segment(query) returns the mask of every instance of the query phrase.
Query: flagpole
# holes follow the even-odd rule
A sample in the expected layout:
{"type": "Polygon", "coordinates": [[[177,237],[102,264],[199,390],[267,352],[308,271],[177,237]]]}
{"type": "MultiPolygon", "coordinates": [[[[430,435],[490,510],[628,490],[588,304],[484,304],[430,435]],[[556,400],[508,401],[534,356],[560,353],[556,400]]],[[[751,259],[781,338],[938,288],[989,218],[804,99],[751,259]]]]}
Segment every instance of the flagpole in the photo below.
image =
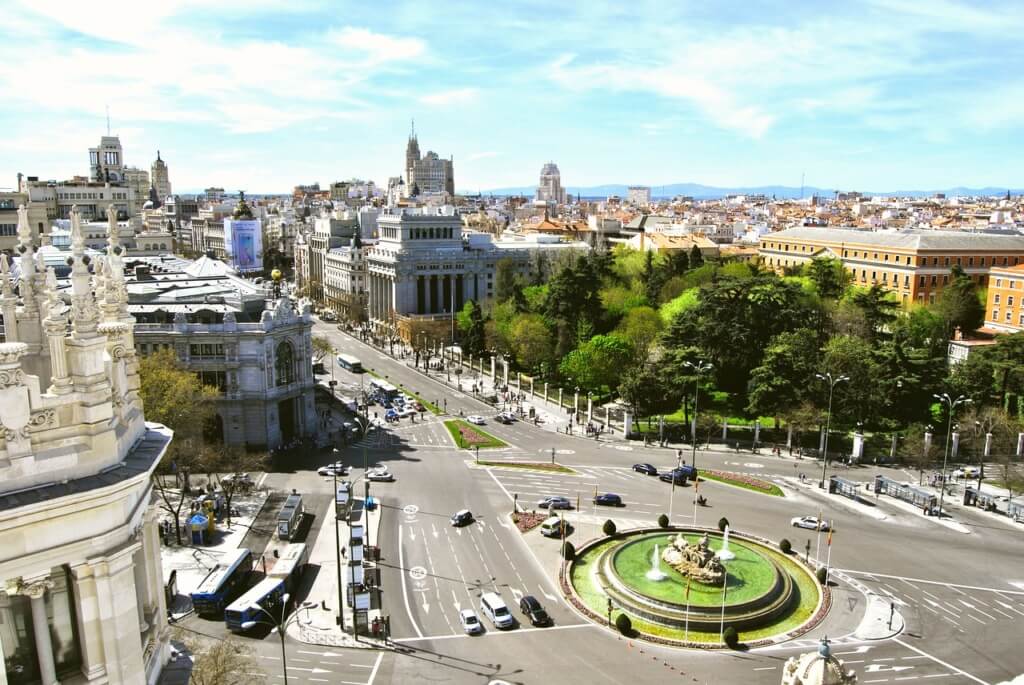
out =
{"type": "Polygon", "coordinates": [[[829,526],[829,532],[827,538],[827,558],[826,563],[825,586],[828,587],[828,580],[830,569],[831,546],[832,534],[832,522],[830,519],[829,526]]]}
{"type": "Polygon", "coordinates": [[[820,564],[820,553],[821,531],[821,525],[822,513],[820,509],[816,521],[817,534],[816,541],[816,549],[815,556],[817,565],[820,564]]]}
{"type": "Polygon", "coordinates": [[[693,525],[696,526],[697,524],[697,507],[699,487],[699,476],[695,476],[694,483],[694,502],[693,525]]]}
{"type": "Polygon", "coordinates": [[[689,621],[690,601],[690,589],[691,577],[688,576],[687,580],[687,584],[685,593],[686,607],[685,627],[684,638],[684,642],[688,640],[688,625],[689,621]]]}

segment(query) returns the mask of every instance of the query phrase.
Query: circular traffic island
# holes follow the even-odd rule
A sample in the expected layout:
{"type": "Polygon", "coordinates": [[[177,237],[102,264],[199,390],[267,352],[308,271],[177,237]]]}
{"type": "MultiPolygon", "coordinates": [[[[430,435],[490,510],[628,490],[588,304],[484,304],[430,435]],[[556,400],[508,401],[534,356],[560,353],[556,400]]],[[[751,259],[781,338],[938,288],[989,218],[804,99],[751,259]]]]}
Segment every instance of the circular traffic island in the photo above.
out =
{"type": "Polygon", "coordinates": [[[765,644],[785,640],[807,631],[824,617],[828,600],[827,591],[817,582],[813,570],[764,541],[745,535],[694,528],[660,529],[634,529],[591,542],[580,549],[564,571],[563,586],[578,609],[594,620],[607,622],[622,614],[628,615],[634,636],[677,646],[722,647],[724,629],[732,626],[746,644],[765,644]]]}

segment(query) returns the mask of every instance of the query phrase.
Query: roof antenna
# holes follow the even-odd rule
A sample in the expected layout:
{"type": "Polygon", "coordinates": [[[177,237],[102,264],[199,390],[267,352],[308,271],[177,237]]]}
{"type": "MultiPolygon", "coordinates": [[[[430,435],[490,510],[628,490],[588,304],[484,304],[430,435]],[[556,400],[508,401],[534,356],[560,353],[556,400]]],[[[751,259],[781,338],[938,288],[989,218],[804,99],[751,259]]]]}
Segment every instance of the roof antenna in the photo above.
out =
{"type": "Polygon", "coordinates": [[[109,109],[109,105],[107,105],[106,108],[106,120],[107,136],[110,136],[110,122],[109,109]]]}

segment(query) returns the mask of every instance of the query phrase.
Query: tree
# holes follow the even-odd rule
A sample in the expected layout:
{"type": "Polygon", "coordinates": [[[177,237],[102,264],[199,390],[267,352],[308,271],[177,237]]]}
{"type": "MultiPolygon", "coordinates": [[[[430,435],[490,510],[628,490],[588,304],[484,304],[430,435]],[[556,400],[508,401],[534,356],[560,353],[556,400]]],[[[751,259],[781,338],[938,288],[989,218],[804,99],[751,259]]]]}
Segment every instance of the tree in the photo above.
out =
{"type": "Polygon", "coordinates": [[[176,482],[180,475],[183,490],[187,492],[191,473],[198,463],[196,456],[197,450],[204,441],[204,431],[208,430],[216,414],[215,401],[221,395],[215,387],[203,385],[197,375],[185,369],[172,349],[163,349],[142,357],[139,365],[140,393],[148,420],[163,424],[175,432],[175,437],[162,460],[161,467],[153,476],[154,488],[161,498],[163,508],[174,517],[176,536],[180,545],[180,514],[185,498],[169,484],[163,474],[172,471],[176,482]]]}
{"type": "Polygon", "coordinates": [[[859,309],[863,314],[867,325],[869,341],[874,342],[888,337],[891,325],[896,319],[896,312],[899,306],[894,295],[880,284],[874,284],[869,289],[856,288],[849,297],[851,303],[859,309]]]}
{"type": "Polygon", "coordinates": [[[330,339],[323,335],[314,335],[312,338],[312,349],[314,362],[321,364],[326,357],[332,356],[336,353],[336,349],[330,339]]]}
{"type": "Polygon", "coordinates": [[[1002,336],[997,340],[996,344],[986,351],[986,355],[991,359],[996,376],[996,388],[999,394],[1001,404],[1008,408],[1009,399],[1011,395],[1016,395],[1018,403],[1018,414],[1024,413],[1024,332],[1019,332],[1014,334],[1002,336]]]}
{"type": "Polygon", "coordinates": [[[906,433],[905,439],[899,442],[897,452],[900,458],[917,469],[919,473],[919,485],[923,483],[923,472],[932,466],[941,456],[941,451],[933,432],[930,444],[925,442],[925,434],[930,428],[924,424],[914,424],[909,427],[906,433]]]}
{"type": "Polygon", "coordinates": [[[951,270],[951,276],[950,283],[943,288],[938,307],[938,311],[946,323],[946,332],[947,338],[952,337],[956,328],[967,334],[983,326],[985,314],[985,305],[979,297],[978,289],[974,281],[964,271],[960,265],[954,265],[951,270]]]}
{"type": "Polygon", "coordinates": [[[248,471],[262,471],[267,467],[269,459],[267,453],[250,453],[237,446],[205,445],[200,449],[196,466],[206,472],[208,482],[213,483],[222,491],[226,512],[226,523],[230,527],[232,523],[232,502],[235,494],[249,490],[251,484],[235,476],[248,471]]]}
{"type": "Polygon", "coordinates": [[[500,302],[504,302],[514,297],[517,290],[521,290],[522,287],[520,283],[515,261],[507,257],[503,257],[496,262],[495,267],[495,298],[500,302]]]}
{"type": "Polygon", "coordinates": [[[641,363],[646,360],[653,344],[657,339],[662,329],[662,320],[658,312],[650,307],[643,306],[630,309],[625,315],[614,333],[620,336],[632,345],[634,350],[637,361],[641,363]]]}
{"type": "Polygon", "coordinates": [[[477,357],[483,354],[485,350],[486,336],[485,324],[481,308],[478,303],[473,300],[468,300],[459,314],[458,324],[462,334],[461,346],[464,353],[477,357]]]}
{"type": "Polygon", "coordinates": [[[748,411],[755,416],[779,416],[799,406],[808,398],[812,380],[817,371],[819,352],[816,332],[809,329],[799,329],[795,331],[781,333],[773,339],[766,350],[761,365],[751,371],[748,396],[748,411]]]}
{"type": "Polygon", "coordinates": [[[680,276],[687,272],[690,268],[690,260],[687,251],[683,249],[676,249],[668,252],[668,270],[674,276],[680,276]]]}
{"type": "Polygon", "coordinates": [[[632,625],[630,617],[624,613],[620,613],[615,620],[616,629],[623,635],[629,636],[632,632],[632,625]]]}
{"type": "Polygon", "coordinates": [[[623,373],[617,392],[631,408],[636,418],[672,412],[679,408],[682,398],[682,387],[668,382],[667,375],[661,365],[642,364],[631,367],[623,373]]]}
{"type": "Polygon", "coordinates": [[[661,260],[657,258],[653,250],[646,251],[644,268],[641,276],[645,294],[647,299],[651,304],[656,305],[658,301],[659,294],[667,279],[661,260]]]}
{"type": "Polygon", "coordinates": [[[688,260],[690,269],[697,269],[704,265],[704,260],[703,255],[697,244],[694,244],[690,252],[688,260]]]}
{"type": "Polygon", "coordinates": [[[554,350],[552,337],[542,317],[536,314],[519,314],[513,319],[510,330],[510,335],[515,356],[521,365],[532,372],[538,370],[542,364],[549,362],[552,358],[554,350]]]}
{"type": "Polygon", "coordinates": [[[838,300],[842,295],[850,283],[850,277],[841,260],[831,257],[813,259],[804,269],[806,275],[810,277],[819,296],[824,299],[838,300]]]}
{"type": "Polygon", "coordinates": [[[987,354],[981,350],[976,350],[965,359],[952,366],[948,376],[948,384],[953,396],[962,395],[971,398],[974,403],[983,406],[992,406],[996,397],[995,390],[996,364],[991,355],[987,354]]]}
{"type": "Polygon", "coordinates": [[[265,682],[265,676],[254,662],[251,650],[231,638],[227,639],[204,641],[201,650],[193,644],[188,645],[195,655],[189,679],[189,685],[257,685],[265,682]]]}
{"type": "MultiPolygon", "coordinates": [[[[831,373],[834,378],[844,375],[850,379],[837,385],[833,393],[831,422],[833,426],[842,425],[850,426],[860,421],[867,424],[873,417],[876,404],[877,371],[870,342],[851,336],[837,336],[828,342],[823,350],[821,371],[831,373]]],[[[818,390],[819,406],[825,407],[828,401],[829,388],[827,382],[815,379],[818,390]]]]}
{"type": "Polygon", "coordinates": [[[565,356],[560,365],[560,372],[583,389],[596,392],[606,387],[617,387],[620,376],[632,356],[632,349],[628,342],[616,335],[596,335],[565,356]]]}
{"type": "Polygon", "coordinates": [[[616,525],[614,521],[608,518],[603,525],[602,530],[605,536],[611,536],[615,535],[616,531],[616,525]]]}

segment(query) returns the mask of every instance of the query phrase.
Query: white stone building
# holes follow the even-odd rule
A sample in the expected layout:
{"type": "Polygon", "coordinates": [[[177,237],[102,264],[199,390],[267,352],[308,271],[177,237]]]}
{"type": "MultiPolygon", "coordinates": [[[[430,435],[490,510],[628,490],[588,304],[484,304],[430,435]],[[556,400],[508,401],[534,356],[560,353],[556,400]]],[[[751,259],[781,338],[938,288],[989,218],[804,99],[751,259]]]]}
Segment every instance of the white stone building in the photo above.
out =
{"type": "Polygon", "coordinates": [[[0,655],[3,661],[0,680],[3,685],[53,685],[57,682],[136,685],[155,683],[168,656],[168,631],[151,476],[171,441],[167,428],[145,422],[139,391],[138,367],[134,351],[132,319],[128,312],[122,261],[123,248],[118,243],[115,210],[110,210],[109,256],[92,259],[86,254],[79,213],[72,211],[70,312],[58,291],[54,271],[40,269],[25,209],[19,213],[19,254],[13,268],[0,256],[0,307],[5,323],[5,342],[0,345],[0,655]]]}

